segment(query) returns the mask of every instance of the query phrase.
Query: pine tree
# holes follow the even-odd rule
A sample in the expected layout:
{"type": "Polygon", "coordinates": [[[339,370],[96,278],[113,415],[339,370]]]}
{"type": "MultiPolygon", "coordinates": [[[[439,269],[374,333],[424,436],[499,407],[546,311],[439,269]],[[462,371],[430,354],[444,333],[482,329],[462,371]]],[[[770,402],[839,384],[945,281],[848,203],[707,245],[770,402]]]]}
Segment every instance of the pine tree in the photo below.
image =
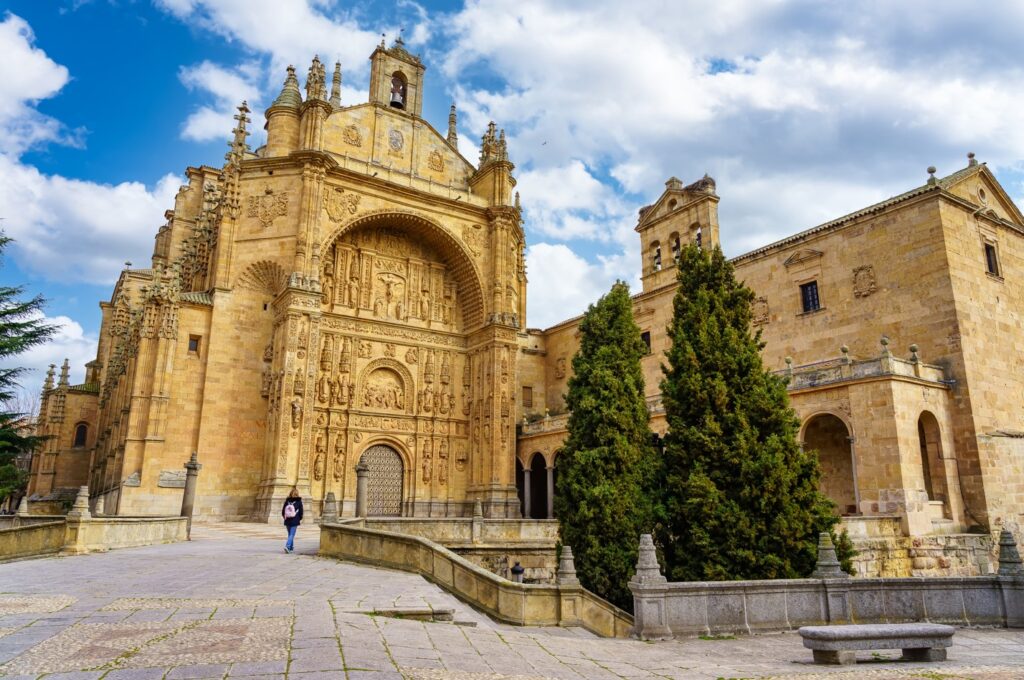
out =
{"type": "MultiPolygon", "coordinates": [[[[14,367],[0,367],[0,501],[23,487],[26,474],[15,466],[17,456],[33,449],[40,439],[28,433],[25,427],[26,419],[34,415],[16,411],[18,381],[27,369],[14,367]]],[[[45,322],[42,316],[43,298],[38,295],[28,300],[19,299],[24,293],[23,287],[0,286],[0,361],[5,362],[29,349],[46,341],[56,332],[56,327],[45,322]]],[[[0,258],[11,239],[0,234],[0,258]]]]}
{"type": "Polygon", "coordinates": [[[639,534],[652,531],[653,521],[651,487],[657,467],[649,426],[649,413],[645,399],[641,358],[647,350],[634,319],[628,285],[619,281],[595,304],[590,306],[580,325],[580,346],[572,362],[574,374],[568,382],[567,405],[570,411],[567,439],[558,459],[558,477],[555,505],[560,524],[561,541],[572,548],[580,584],[622,608],[632,611],[632,596],[627,585],[637,561],[639,534]]]}
{"type": "Polygon", "coordinates": [[[681,253],[670,333],[672,342],[663,371],[662,392],[668,427],[662,464],[664,520],[658,531],[670,580],[719,580],[805,577],[814,569],[818,531],[830,531],[838,520],[832,504],[817,488],[820,474],[816,454],[802,450],[797,440],[798,422],[789,404],[784,380],[765,370],[762,363],[760,332],[750,335],[752,291],[735,279],[733,268],[717,247],[708,253],[690,244],[681,253]]]}

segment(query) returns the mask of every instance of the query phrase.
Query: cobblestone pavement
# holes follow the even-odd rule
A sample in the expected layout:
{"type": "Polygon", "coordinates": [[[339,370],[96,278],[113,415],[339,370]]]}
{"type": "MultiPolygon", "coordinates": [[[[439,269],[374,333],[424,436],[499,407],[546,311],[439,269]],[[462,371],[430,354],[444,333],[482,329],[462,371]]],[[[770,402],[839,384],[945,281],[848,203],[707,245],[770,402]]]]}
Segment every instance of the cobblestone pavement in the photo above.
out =
{"type": "Polygon", "coordinates": [[[195,526],[192,543],[0,564],[0,677],[92,680],[206,678],[336,678],[390,680],[498,680],[638,678],[705,678],[826,677],[835,680],[905,678],[989,680],[1024,677],[1024,631],[960,629],[946,664],[894,663],[897,653],[863,654],[856,669],[814,666],[796,634],[655,643],[599,639],[579,629],[518,628],[495,623],[417,576],[316,558],[317,529],[301,527],[295,555],[283,553],[283,531],[277,527],[231,524],[195,526]],[[430,622],[375,615],[377,609],[454,609],[454,622],[430,622]]]}

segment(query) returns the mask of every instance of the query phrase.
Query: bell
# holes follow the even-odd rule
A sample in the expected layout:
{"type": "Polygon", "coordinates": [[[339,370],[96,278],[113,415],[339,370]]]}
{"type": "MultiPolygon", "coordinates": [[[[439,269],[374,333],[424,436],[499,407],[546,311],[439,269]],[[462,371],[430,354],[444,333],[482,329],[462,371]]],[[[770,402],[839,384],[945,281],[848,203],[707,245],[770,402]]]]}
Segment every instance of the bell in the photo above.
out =
{"type": "Polygon", "coordinates": [[[403,99],[401,93],[397,92],[392,92],[390,105],[395,108],[404,109],[404,104],[403,99]]]}

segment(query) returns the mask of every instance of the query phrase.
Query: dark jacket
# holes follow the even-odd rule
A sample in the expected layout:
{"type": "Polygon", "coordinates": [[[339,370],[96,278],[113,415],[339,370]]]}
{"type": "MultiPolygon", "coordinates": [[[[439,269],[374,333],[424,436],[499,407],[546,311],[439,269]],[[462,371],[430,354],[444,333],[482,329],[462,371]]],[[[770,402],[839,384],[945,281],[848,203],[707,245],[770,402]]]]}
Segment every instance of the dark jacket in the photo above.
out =
{"type": "Polygon", "coordinates": [[[301,498],[288,497],[283,504],[281,512],[282,517],[284,517],[284,511],[288,503],[295,503],[296,511],[297,511],[295,517],[291,518],[284,518],[284,526],[297,526],[300,524],[303,517],[303,506],[301,498]]]}

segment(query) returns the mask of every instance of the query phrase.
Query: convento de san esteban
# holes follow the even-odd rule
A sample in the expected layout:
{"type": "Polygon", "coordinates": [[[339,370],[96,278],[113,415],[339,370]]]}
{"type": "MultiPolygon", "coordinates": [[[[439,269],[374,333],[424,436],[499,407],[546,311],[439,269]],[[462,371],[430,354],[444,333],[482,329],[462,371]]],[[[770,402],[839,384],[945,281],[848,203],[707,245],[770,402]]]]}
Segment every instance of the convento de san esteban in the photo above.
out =
{"type": "MultiPolygon", "coordinates": [[[[339,66],[332,75],[314,58],[303,89],[290,67],[279,95],[265,112],[267,143],[253,152],[246,143],[250,121],[243,103],[224,167],[193,167],[156,235],[151,267],[124,270],[103,310],[99,345],[82,384],[70,385],[68,364],[47,376],[41,403],[40,434],[53,435],[32,460],[29,494],[34,503],[57,502],[84,484],[108,515],[175,515],[180,510],[185,462],[194,451],[202,465],[194,514],[206,520],[277,521],[282,499],[295,483],[315,516],[331,492],[343,517],[355,514],[357,470],[367,478],[369,515],[415,517],[549,518],[566,422],[563,399],[577,342],[577,318],[544,330],[527,328],[525,246],[520,203],[504,133],[489,125],[476,163],[460,154],[454,105],[444,133],[422,118],[425,66],[399,42],[372,53],[368,103],[341,103],[339,66]]],[[[790,400],[801,421],[800,440],[821,455],[823,490],[834,500],[850,533],[873,562],[867,575],[977,574],[984,571],[993,531],[1018,525],[1024,510],[1024,217],[987,167],[971,155],[963,168],[942,177],[931,168],[922,186],[734,258],[737,275],[755,291],[754,328],[763,334],[765,366],[789,377],[790,400]]],[[[690,183],[671,177],[660,197],[638,214],[643,289],[634,297],[634,312],[651,352],[643,361],[654,434],[665,434],[658,389],[676,279],[674,259],[682,244],[719,245],[718,189],[707,175],[690,183]]]]}

